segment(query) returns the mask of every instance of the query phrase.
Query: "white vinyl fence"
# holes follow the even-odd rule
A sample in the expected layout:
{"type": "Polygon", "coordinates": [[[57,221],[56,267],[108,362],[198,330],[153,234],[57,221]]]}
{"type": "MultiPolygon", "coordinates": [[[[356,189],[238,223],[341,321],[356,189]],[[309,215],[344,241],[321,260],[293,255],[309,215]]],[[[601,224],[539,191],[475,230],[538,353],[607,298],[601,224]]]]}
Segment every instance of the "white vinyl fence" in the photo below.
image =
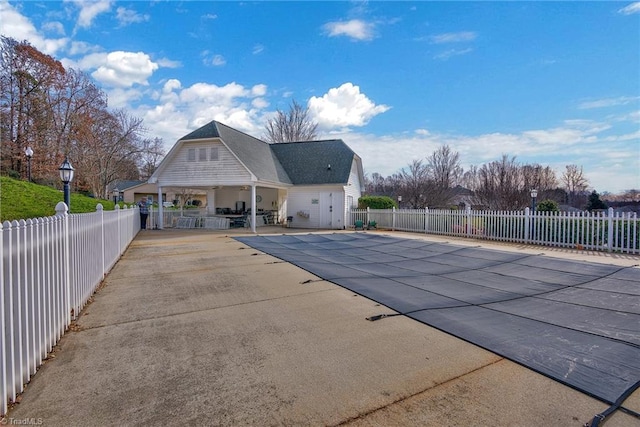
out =
{"type": "Polygon", "coordinates": [[[1,281],[0,298],[0,417],[8,412],[8,402],[13,402],[29,380],[87,302],[107,273],[114,265],[140,229],[140,218],[137,207],[104,211],[102,205],[98,204],[96,213],[80,214],[67,214],[67,206],[61,202],[56,207],[56,216],[0,223],[2,241],[0,247],[0,277],[1,281]]]}
{"type": "Polygon", "coordinates": [[[640,254],[640,221],[635,213],[615,213],[611,208],[605,212],[531,212],[528,208],[523,211],[434,210],[428,209],[391,209],[383,210],[359,209],[350,211],[350,224],[353,228],[357,221],[365,227],[374,221],[378,227],[394,230],[417,232],[510,242],[591,250],[640,254]]]}

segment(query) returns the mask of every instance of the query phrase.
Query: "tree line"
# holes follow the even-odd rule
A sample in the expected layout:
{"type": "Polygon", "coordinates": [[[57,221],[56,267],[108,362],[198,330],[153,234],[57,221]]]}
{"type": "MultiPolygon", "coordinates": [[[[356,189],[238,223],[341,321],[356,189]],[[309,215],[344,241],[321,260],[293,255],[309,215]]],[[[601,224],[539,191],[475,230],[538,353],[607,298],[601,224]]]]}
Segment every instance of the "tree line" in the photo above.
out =
{"type": "Polygon", "coordinates": [[[414,160],[405,168],[387,177],[374,173],[365,177],[365,192],[370,195],[382,195],[401,201],[402,207],[417,208],[449,208],[465,204],[478,209],[501,210],[517,210],[532,205],[531,189],[537,191],[536,199],[540,201],[549,200],[562,204],[583,208],[587,205],[589,196],[588,188],[589,184],[584,175],[582,167],[575,165],[567,165],[560,179],[550,167],[537,164],[523,164],[518,162],[515,156],[504,155],[498,160],[478,166],[473,165],[465,172],[460,163],[460,155],[447,145],[443,145],[424,159],[414,160]]]}
{"type": "Polygon", "coordinates": [[[31,181],[55,187],[61,187],[58,168],[67,156],[75,169],[73,186],[76,191],[84,191],[100,198],[106,198],[108,185],[117,179],[132,180],[146,180],[153,172],[164,154],[161,138],[148,138],[141,119],[133,116],[123,109],[109,109],[106,93],[98,87],[86,73],[70,68],[65,68],[58,60],[41,52],[26,41],[20,41],[0,35],[0,150],[2,154],[0,162],[0,173],[16,178],[26,178],[27,161],[25,150],[30,146],[34,153],[31,159],[31,181]]]}

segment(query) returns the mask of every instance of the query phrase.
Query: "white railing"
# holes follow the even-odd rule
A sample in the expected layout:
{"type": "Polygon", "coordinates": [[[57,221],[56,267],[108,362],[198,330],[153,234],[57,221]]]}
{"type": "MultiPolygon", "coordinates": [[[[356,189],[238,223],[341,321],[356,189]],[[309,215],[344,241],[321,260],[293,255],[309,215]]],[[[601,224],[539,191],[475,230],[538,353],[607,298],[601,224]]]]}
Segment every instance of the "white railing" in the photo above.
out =
{"type": "Polygon", "coordinates": [[[581,249],[640,254],[640,221],[635,213],[615,213],[611,208],[605,212],[532,212],[528,208],[523,211],[432,210],[428,209],[393,209],[379,210],[367,209],[351,210],[350,215],[350,224],[352,228],[358,220],[366,227],[375,221],[377,227],[396,230],[502,241],[581,249]]]}
{"type": "Polygon", "coordinates": [[[104,211],[102,205],[98,204],[96,213],[80,214],[67,214],[67,206],[61,202],[56,207],[56,216],[0,223],[2,241],[0,245],[0,280],[0,417],[8,412],[8,402],[13,402],[29,380],[87,302],[107,273],[114,265],[140,229],[140,218],[137,208],[104,211]]]}

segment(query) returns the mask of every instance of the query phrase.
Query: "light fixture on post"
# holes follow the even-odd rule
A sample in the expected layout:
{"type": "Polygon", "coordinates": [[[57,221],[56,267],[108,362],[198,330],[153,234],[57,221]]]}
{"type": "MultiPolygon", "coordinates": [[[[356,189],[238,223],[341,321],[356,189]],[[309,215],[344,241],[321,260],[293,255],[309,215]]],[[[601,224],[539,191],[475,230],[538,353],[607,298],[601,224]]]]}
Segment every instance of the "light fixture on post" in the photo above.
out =
{"type": "Polygon", "coordinates": [[[114,194],[114,203],[116,203],[117,204],[119,200],[119,190],[118,188],[114,188],[113,192],[114,194]]]}
{"type": "Polygon", "coordinates": [[[34,153],[31,147],[30,146],[25,149],[25,155],[27,159],[27,173],[28,181],[31,182],[31,160],[34,153]]]}
{"type": "Polygon", "coordinates": [[[532,189],[530,193],[532,201],[532,212],[535,212],[536,208],[537,189],[532,189]]]}
{"type": "Polygon", "coordinates": [[[402,201],[402,196],[400,195],[399,194],[397,198],[398,202],[398,208],[400,208],[400,205],[402,201]]]}
{"type": "Polygon", "coordinates": [[[60,177],[64,185],[64,202],[70,211],[70,188],[69,184],[72,180],[74,176],[74,169],[66,156],[64,161],[59,168],[60,177]]]}

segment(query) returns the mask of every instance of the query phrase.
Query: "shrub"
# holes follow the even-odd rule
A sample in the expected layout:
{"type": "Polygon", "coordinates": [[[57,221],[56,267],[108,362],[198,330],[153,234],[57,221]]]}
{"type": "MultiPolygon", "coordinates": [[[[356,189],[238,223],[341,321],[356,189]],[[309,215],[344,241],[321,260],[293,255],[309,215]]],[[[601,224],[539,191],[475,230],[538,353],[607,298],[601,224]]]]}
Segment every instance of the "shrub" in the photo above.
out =
{"type": "Polygon", "coordinates": [[[536,208],[537,211],[544,212],[559,212],[559,208],[558,203],[552,200],[547,199],[540,202],[536,208]]]}
{"type": "Polygon", "coordinates": [[[371,209],[390,209],[394,207],[398,207],[396,202],[391,198],[387,196],[361,196],[358,201],[358,209],[366,209],[367,207],[371,209]]]}

